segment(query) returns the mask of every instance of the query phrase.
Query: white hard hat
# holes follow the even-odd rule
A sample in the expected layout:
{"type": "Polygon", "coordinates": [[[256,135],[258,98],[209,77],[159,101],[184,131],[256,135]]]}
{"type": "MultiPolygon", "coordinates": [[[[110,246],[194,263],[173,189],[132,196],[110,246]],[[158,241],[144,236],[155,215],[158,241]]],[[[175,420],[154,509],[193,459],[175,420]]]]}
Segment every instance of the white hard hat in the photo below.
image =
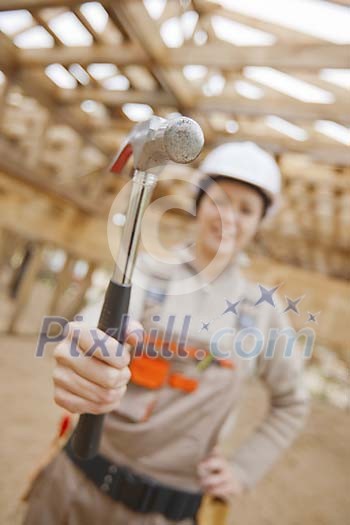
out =
{"type": "Polygon", "coordinates": [[[251,184],[257,187],[267,196],[270,203],[268,213],[271,214],[278,206],[279,196],[281,189],[281,174],[278,165],[271,155],[252,142],[231,142],[222,144],[210,152],[200,166],[199,169],[202,174],[206,176],[222,176],[247,183],[251,184]]]}

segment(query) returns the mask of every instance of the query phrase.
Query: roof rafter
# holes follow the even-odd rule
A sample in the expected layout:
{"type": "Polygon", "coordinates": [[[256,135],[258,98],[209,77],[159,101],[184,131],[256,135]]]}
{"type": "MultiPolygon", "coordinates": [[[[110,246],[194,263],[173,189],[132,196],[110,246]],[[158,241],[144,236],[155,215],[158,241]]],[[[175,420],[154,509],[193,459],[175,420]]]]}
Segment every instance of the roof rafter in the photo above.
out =
{"type": "MultiPolygon", "coordinates": [[[[196,96],[191,91],[186,80],[180,71],[174,70],[168,62],[169,49],[165,45],[159,34],[158,28],[147,12],[142,2],[126,2],[120,4],[117,9],[113,6],[113,13],[120,21],[126,30],[130,39],[141,46],[147,53],[150,58],[150,67],[154,75],[166,93],[168,93],[173,97],[180,112],[188,114],[188,110],[192,114],[196,96]]],[[[212,137],[213,131],[205,116],[201,115],[199,121],[205,133],[208,138],[212,137]]]]}
{"type": "Polygon", "coordinates": [[[76,192],[64,188],[59,184],[55,184],[52,180],[48,180],[46,176],[38,174],[38,170],[26,167],[19,161],[17,152],[12,152],[8,147],[7,142],[0,138],[0,170],[40,190],[51,195],[56,196],[65,201],[74,205],[75,208],[87,214],[92,215],[100,214],[100,208],[95,204],[93,204],[76,192]]]}
{"type": "MultiPolygon", "coordinates": [[[[83,1],[75,0],[0,0],[0,11],[11,10],[31,9],[57,7],[61,6],[70,7],[83,3],[83,1]]],[[[91,2],[95,0],[84,0],[84,2],[91,2]]]]}
{"type": "Polygon", "coordinates": [[[28,49],[18,50],[18,60],[21,65],[36,66],[44,66],[56,62],[64,65],[68,65],[72,63],[77,63],[84,65],[97,62],[104,63],[112,63],[118,66],[128,65],[131,63],[143,64],[149,61],[147,55],[133,44],[126,43],[118,46],[118,54],[113,46],[96,44],[92,47],[83,46],[75,47],[57,47],[50,49],[28,49]]]}
{"type": "Polygon", "coordinates": [[[350,154],[344,146],[340,144],[313,139],[302,141],[293,140],[286,136],[269,133],[263,134],[239,131],[233,135],[216,134],[216,139],[218,143],[228,142],[233,140],[242,141],[253,141],[262,147],[276,154],[284,153],[292,151],[298,153],[305,153],[315,160],[334,163],[336,165],[341,165],[350,166],[350,154]]]}
{"type": "Polygon", "coordinates": [[[118,90],[111,90],[109,91],[102,88],[91,88],[88,87],[77,90],[60,90],[58,93],[58,99],[62,102],[79,102],[88,99],[90,99],[104,103],[108,105],[117,106],[127,103],[140,103],[152,105],[169,106],[176,104],[176,99],[170,94],[160,91],[153,92],[149,91],[125,90],[126,91],[118,90]]]}
{"type": "Polygon", "coordinates": [[[273,46],[235,46],[223,43],[212,43],[205,46],[197,46],[188,44],[180,48],[169,49],[168,64],[183,66],[189,64],[199,64],[211,67],[220,67],[227,70],[238,69],[247,66],[271,67],[289,69],[314,71],[324,68],[350,68],[350,45],[322,44],[309,45],[291,44],[284,44],[273,46]]]}
{"type": "Polygon", "coordinates": [[[232,114],[257,116],[272,115],[276,115],[286,119],[315,120],[323,119],[334,120],[340,123],[350,124],[350,116],[347,109],[348,104],[313,104],[300,102],[288,97],[280,97],[273,99],[248,100],[243,98],[222,96],[213,96],[211,97],[197,99],[197,109],[204,112],[216,111],[220,111],[232,114]]]}
{"type": "MultiPolygon", "coordinates": [[[[166,49],[166,55],[157,57],[157,62],[163,66],[184,66],[190,64],[200,64],[209,67],[219,67],[230,71],[240,69],[245,66],[272,67],[286,69],[314,71],[325,68],[350,68],[350,45],[320,44],[311,45],[283,44],[276,46],[235,46],[221,42],[208,44],[202,47],[188,44],[180,48],[166,49]]],[[[118,65],[124,65],[132,63],[144,64],[151,61],[141,47],[128,44],[117,47],[120,52],[116,53],[113,47],[105,45],[96,45],[92,47],[67,47],[47,49],[27,49],[18,51],[18,59],[21,64],[44,66],[55,61],[65,65],[76,61],[82,65],[94,62],[109,62],[118,65]]]]}
{"type": "Polygon", "coordinates": [[[60,106],[55,95],[56,89],[45,89],[40,81],[41,73],[28,70],[22,70],[16,74],[16,80],[26,94],[32,96],[40,102],[43,106],[48,108],[56,121],[68,125],[78,133],[88,143],[96,147],[104,153],[108,153],[100,144],[96,143],[86,130],[83,124],[78,121],[60,106]]]}
{"type": "Polygon", "coordinates": [[[209,3],[204,0],[196,0],[195,2],[196,8],[198,8],[204,13],[209,16],[214,16],[212,15],[220,16],[261,31],[272,34],[278,38],[279,43],[291,41],[302,43],[311,43],[322,42],[322,40],[317,38],[281,25],[256,18],[251,15],[247,15],[233,9],[224,8],[214,4],[209,3]]]}
{"type": "MultiPolygon", "coordinates": [[[[238,115],[250,115],[254,116],[275,115],[288,119],[314,120],[323,119],[334,120],[346,124],[350,123],[350,116],[347,111],[348,105],[345,96],[344,101],[336,104],[312,104],[301,102],[287,96],[266,97],[259,100],[252,100],[237,96],[220,95],[211,97],[197,96],[196,102],[190,109],[194,111],[208,113],[215,111],[238,115]]],[[[60,90],[58,97],[62,102],[77,103],[89,98],[110,105],[118,106],[128,102],[149,104],[156,107],[176,105],[176,100],[173,96],[163,92],[156,93],[147,91],[111,91],[95,88],[82,88],[78,90],[60,90]]]]}
{"type": "Polygon", "coordinates": [[[17,50],[8,37],[4,34],[0,32],[0,50],[1,48],[0,57],[0,69],[10,71],[14,69],[17,65],[18,61],[18,54],[17,50]]]}

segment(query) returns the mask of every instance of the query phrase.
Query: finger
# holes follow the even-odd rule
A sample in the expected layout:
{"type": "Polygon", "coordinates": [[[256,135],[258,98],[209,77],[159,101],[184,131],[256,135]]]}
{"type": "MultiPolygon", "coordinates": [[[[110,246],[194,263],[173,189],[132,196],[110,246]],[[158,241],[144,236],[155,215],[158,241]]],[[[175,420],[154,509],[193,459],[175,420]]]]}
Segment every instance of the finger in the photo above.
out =
{"type": "Polygon", "coordinates": [[[209,456],[208,458],[200,463],[200,466],[204,468],[207,472],[211,471],[220,470],[226,466],[226,461],[224,458],[215,456],[209,456]]]}
{"type": "Polygon", "coordinates": [[[239,495],[243,493],[242,486],[237,481],[229,477],[225,481],[224,479],[221,483],[217,483],[205,485],[201,485],[204,491],[218,497],[230,497],[234,495],[239,495]]]}
{"type": "Polygon", "coordinates": [[[223,484],[210,488],[209,487],[206,491],[208,495],[209,493],[211,496],[226,500],[227,500],[234,495],[234,492],[232,486],[228,483],[221,483],[223,484]]]}
{"type": "Polygon", "coordinates": [[[54,399],[57,405],[65,409],[74,414],[80,414],[87,413],[96,415],[101,414],[107,413],[117,408],[119,403],[98,404],[91,401],[87,401],[59,387],[56,387],[55,392],[54,399]]]}
{"type": "Polygon", "coordinates": [[[70,353],[73,358],[79,349],[87,356],[94,357],[109,364],[109,365],[117,368],[121,368],[128,365],[130,361],[130,354],[118,341],[101,330],[97,328],[88,326],[84,323],[78,322],[72,322],[68,324],[67,340],[70,342],[70,353]]]}
{"type": "Polygon", "coordinates": [[[58,366],[54,368],[53,376],[53,380],[56,387],[60,387],[84,399],[100,404],[116,403],[120,397],[121,388],[127,385],[127,381],[121,382],[117,388],[110,388],[108,389],[100,386],[80,376],[70,368],[63,366],[58,366]]]}
{"type": "MultiPolygon", "coordinates": [[[[120,344],[115,338],[110,336],[98,328],[90,327],[84,323],[75,322],[69,323],[67,335],[71,340],[75,333],[80,332],[79,336],[79,342],[84,350],[89,351],[97,340],[98,344],[96,350],[93,355],[98,358],[105,359],[106,349],[111,357],[118,354],[120,350],[120,344]]],[[[132,346],[143,344],[144,334],[144,330],[142,326],[138,321],[129,318],[125,332],[124,342],[132,346]]]]}
{"type": "Polygon", "coordinates": [[[67,343],[60,343],[56,348],[54,353],[56,361],[59,365],[72,369],[77,374],[91,382],[96,384],[104,388],[116,388],[128,382],[131,374],[129,368],[125,367],[121,369],[111,366],[95,357],[87,358],[83,355],[73,358],[72,357],[67,349],[67,343]]]}
{"type": "Polygon", "coordinates": [[[229,477],[226,472],[222,472],[222,473],[205,477],[200,480],[201,485],[205,488],[207,489],[212,488],[219,486],[224,483],[228,483],[229,481],[229,477]]]}

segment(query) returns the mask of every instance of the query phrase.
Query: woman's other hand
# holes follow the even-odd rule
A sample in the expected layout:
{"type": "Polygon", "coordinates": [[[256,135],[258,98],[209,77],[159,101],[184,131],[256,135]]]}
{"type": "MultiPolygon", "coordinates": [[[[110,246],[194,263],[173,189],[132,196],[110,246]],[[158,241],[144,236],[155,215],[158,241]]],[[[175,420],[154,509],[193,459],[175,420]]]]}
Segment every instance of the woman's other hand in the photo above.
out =
{"type": "Polygon", "coordinates": [[[214,497],[225,500],[229,500],[233,496],[239,495],[243,492],[243,488],[240,482],[236,478],[234,474],[234,468],[226,458],[225,459],[217,447],[215,448],[209,456],[198,465],[198,473],[200,485],[204,492],[214,497]]]}

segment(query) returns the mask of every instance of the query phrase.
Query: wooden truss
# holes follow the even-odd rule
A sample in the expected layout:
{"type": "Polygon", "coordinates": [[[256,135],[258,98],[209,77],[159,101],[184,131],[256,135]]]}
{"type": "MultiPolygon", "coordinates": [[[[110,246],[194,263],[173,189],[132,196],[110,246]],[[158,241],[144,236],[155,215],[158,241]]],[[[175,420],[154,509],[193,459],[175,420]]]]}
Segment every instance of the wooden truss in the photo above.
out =
{"type": "MultiPolygon", "coordinates": [[[[349,278],[350,226],[350,153],[349,149],[350,99],[349,86],[332,83],[322,70],[350,68],[350,45],[333,43],[223,8],[216,2],[200,0],[185,1],[169,0],[158,19],[152,18],[141,0],[101,0],[100,7],[106,14],[104,31],[99,31],[81,7],[91,0],[0,0],[0,18],[8,10],[26,10],[31,16],[27,26],[15,31],[0,32],[0,124],[1,128],[0,165],[2,187],[15,207],[14,187],[10,186],[8,175],[30,187],[39,202],[43,194],[54,201],[58,199],[69,224],[87,224],[81,243],[61,232],[58,243],[69,244],[86,257],[88,253],[84,246],[94,218],[99,229],[117,192],[124,184],[128,177],[114,178],[105,169],[133,122],[126,116],[125,104],[146,104],[155,115],[165,116],[179,112],[194,118],[201,124],[206,137],[206,150],[224,141],[253,140],[275,155],[283,172],[284,204],[275,220],[267,224],[255,248],[258,252],[288,263],[342,278],[349,278]],[[328,101],[304,101],[252,77],[247,68],[267,68],[318,89],[328,96],[328,101]],[[234,45],[218,38],[211,21],[217,16],[271,35],[277,40],[273,45],[234,45]],[[87,45],[67,45],[55,31],[52,22],[56,17],[67,13],[72,14],[92,41],[87,45]],[[196,13],[195,27],[179,47],[168,47],[162,37],[162,29],[169,19],[180,19],[189,12],[196,13]],[[19,37],[32,28],[41,28],[52,40],[52,46],[47,48],[19,45],[19,37]],[[72,82],[69,88],[56,85],[48,75],[48,70],[53,64],[60,65],[72,82]],[[326,121],[343,132],[342,142],[323,133],[322,124],[326,121]],[[300,133],[294,138],[272,124],[286,122],[300,133]],[[96,64],[108,64],[110,74],[101,79],[96,73],[96,64]],[[255,95],[244,94],[246,88],[255,95]]],[[[174,182],[173,170],[169,168],[165,173],[156,195],[174,194],[179,203],[189,198],[188,185],[174,182]]],[[[26,224],[38,224],[43,210],[39,205],[37,218],[26,218],[26,224]]],[[[98,253],[107,261],[109,250],[101,246],[98,253]]],[[[15,227],[14,216],[10,214],[4,224],[15,227]]],[[[183,216],[177,215],[176,222],[184,226],[183,216]]],[[[338,0],[337,4],[348,5],[348,0],[338,0]]],[[[37,237],[43,233],[37,228],[37,237]]]]}

